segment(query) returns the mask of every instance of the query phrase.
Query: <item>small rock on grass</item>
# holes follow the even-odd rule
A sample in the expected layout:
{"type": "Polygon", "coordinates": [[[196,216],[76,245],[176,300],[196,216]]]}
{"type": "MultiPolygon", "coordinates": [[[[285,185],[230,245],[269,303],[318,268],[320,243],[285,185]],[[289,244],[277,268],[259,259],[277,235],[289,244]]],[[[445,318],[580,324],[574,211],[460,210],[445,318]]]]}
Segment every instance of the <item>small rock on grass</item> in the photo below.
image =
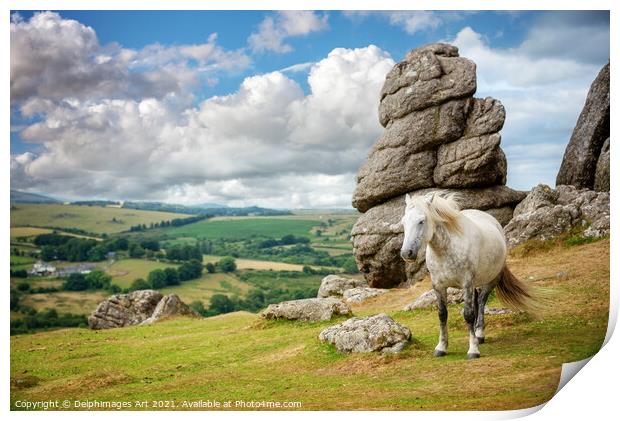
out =
{"type": "Polygon", "coordinates": [[[331,320],[334,316],[350,314],[350,309],[347,304],[336,298],[330,297],[328,298],[312,298],[287,301],[276,304],[269,305],[261,314],[262,317],[268,319],[279,319],[308,321],[320,321],[331,320]]]}
{"type": "Polygon", "coordinates": [[[327,342],[333,344],[339,352],[346,353],[361,353],[374,352],[393,353],[400,352],[411,338],[411,333],[408,328],[396,322],[390,317],[383,313],[363,318],[354,317],[340,324],[328,328],[322,331],[319,335],[319,339],[323,342],[327,342]]]}
{"type": "MultiPolygon", "coordinates": [[[[405,306],[404,311],[410,311],[423,308],[437,308],[437,300],[436,295],[434,290],[429,290],[423,294],[411,303],[405,306]]],[[[463,302],[463,294],[461,289],[453,288],[447,288],[447,304],[457,304],[463,302]]]]}
{"type": "Polygon", "coordinates": [[[386,293],[389,290],[384,289],[365,287],[358,288],[354,288],[346,290],[343,295],[345,302],[350,303],[360,303],[370,298],[386,293]]]}
{"type": "Polygon", "coordinates": [[[368,287],[368,282],[364,280],[352,279],[332,274],[323,278],[318,293],[317,298],[324,298],[331,297],[342,298],[345,291],[353,288],[368,287]]]}

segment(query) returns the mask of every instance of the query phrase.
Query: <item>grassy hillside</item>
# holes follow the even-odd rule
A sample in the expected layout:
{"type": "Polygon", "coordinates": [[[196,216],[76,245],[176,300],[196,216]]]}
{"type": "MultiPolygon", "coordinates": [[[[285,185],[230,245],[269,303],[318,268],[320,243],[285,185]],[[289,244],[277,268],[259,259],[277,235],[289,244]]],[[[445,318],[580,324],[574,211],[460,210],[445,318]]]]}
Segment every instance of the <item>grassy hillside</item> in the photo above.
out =
{"type": "MultiPolygon", "coordinates": [[[[609,240],[567,248],[559,246],[545,252],[533,252],[510,260],[511,269],[520,278],[549,290],[551,300],[537,319],[521,314],[487,316],[487,342],[481,346],[482,358],[472,361],[466,360],[467,342],[466,327],[456,305],[449,309],[450,354],[440,359],[431,356],[437,337],[437,315],[435,311],[402,312],[402,307],[430,287],[428,279],[409,289],[397,289],[353,309],[356,316],[386,312],[411,329],[415,340],[399,355],[339,355],[332,347],[318,342],[317,334],[335,321],[318,323],[266,322],[249,313],[235,313],[207,319],[175,319],[148,326],[94,332],[84,329],[70,329],[11,337],[11,402],[18,400],[80,399],[119,400],[174,400],[178,407],[185,400],[300,401],[303,409],[424,409],[428,410],[489,409],[512,409],[535,406],[550,399],[557,387],[562,363],[583,359],[598,351],[607,327],[609,295],[609,240]]],[[[499,305],[493,298],[490,305],[499,305]]]]}
{"type": "Polygon", "coordinates": [[[282,218],[269,217],[251,218],[238,217],[236,218],[222,219],[201,221],[193,224],[189,224],[181,227],[166,229],[165,232],[169,237],[199,237],[209,239],[226,239],[239,240],[262,236],[263,237],[273,237],[278,238],[288,234],[299,236],[309,236],[309,231],[313,226],[318,225],[316,221],[308,219],[282,218]]]}
{"type": "Polygon", "coordinates": [[[188,215],[174,213],[143,211],[113,207],[85,206],[46,204],[18,204],[11,207],[11,227],[31,226],[38,227],[76,228],[93,233],[113,233],[128,230],[131,226],[139,224],[146,224],[179,218],[184,218],[188,215]]]}

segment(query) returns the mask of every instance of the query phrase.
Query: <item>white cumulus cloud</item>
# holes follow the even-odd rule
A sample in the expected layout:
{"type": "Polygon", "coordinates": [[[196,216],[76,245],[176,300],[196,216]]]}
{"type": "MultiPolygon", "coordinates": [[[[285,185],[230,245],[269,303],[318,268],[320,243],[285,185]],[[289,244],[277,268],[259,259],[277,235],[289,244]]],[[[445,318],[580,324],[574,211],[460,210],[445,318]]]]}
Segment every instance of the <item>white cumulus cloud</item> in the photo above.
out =
{"type": "Polygon", "coordinates": [[[245,69],[250,65],[251,60],[242,50],[228,51],[217,45],[217,35],[212,33],[204,44],[175,46],[149,45],[140,50],[126,49],[114,44],[101,46],[93,29],[75,20],[63,19],[58,13],[50,12],[35,13],[29,20],[22,19],[18,14],[14,14],[10,25],[11,55],[11,73],[10,86],[12,103],[20,103],[32,98],[42,99],[61,100],[69,97],[78,99],[163,97],[172,93],[186,93],[200,81],[201,73],[245,69]]]}
{"type": "Polygon", "coordinates": [[[287,53],[293,51],[293,47],[285,42],[286,38],[305,35],[324,30],[328,28],[328,14],[319,15],[313,11],[279,11],[273,16],[268,16],[259,24],[258,31],[251,34],[248,38],[248,43],[253,52],[260,53],[267,51],[279,53],[287,53]]]}
{"type": "Polygon", "coordinates": [[[261,204],[265,206],[349,206],[355,172],[381,131],[377,116],[378,95],[386,74],[395,63],[388,54],[373,45],[357,49],[336,48],[325,58],[312,65],[308,77],[309,91],[306,95],[298,83],[279,72],[247,77],[236,92],[229,95],[212,97],[193,107],[180,107],[171,97],[138,99],[68,100],[61,101],[29,100],[20,108],[23,114],[36,113],[44,117],[29,126],[20,134],[25,140],[42,144],[45,150],[37,155],[19,155],[12,157],[11,167],[13,188],[28,187],[69,196],[172,200],[187,202],[219,201],[234,204],[261,204]]]}
{"type": "Polygon", "coordinates": [[[377,18],[386,21],[392,26],[398,27],[410,35],[414,35],[421,32],[430,32],[437,29],[446,23],[459,20],[469,14],[476,13],[471,11],[438,11],[416,10],[403,10],[401,11],[344,11],[343,14],[350,19],[354,21],[361,21],[370,18],[377,18]]]}

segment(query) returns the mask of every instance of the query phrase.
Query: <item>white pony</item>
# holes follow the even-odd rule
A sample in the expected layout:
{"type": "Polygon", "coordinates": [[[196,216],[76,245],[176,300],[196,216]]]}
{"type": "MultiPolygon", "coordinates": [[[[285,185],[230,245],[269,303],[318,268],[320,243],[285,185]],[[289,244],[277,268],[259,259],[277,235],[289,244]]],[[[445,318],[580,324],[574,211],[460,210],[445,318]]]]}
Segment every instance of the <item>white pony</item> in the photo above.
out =
{"type": "Polygon", "coordinates": [[[502,227],[490,214],[477,210],[460,210],[454,193],[433,192],[424,196],[406,197],[406,209],[402,221],[404,228],[404,240],[400,256],[407,261],[416,261],[425,249],[426,262],[437,298],[440,326],[439,342],[434,351],[434,356],[445,356],[448,345],[447,318],[447,287],[462,288],[464,295],[464,318],[469,328],[469,343],[468,358],[478,358],[480,354],[478,344],[484,342],[484,307],[491,291],[497,286],[498,296],[503,303],[518,310],[527,310],[533,297],[528,288],[511,273],[506,265],[507,247],[502,227]]]}

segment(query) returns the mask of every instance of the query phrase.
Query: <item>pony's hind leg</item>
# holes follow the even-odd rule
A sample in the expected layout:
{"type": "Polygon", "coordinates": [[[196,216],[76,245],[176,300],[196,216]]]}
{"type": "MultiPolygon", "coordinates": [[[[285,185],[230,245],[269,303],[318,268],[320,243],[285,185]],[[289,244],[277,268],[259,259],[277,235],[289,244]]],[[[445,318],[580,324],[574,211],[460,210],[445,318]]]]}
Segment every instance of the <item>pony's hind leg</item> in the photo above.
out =
{"type": "Polygon", "coordinates": [[[472,282],[468,282],[463,288],[464,300],[464,310],[463,315],[469,329],[469,349],[467,355],[468,359],[478,358],[480,354],[478,347],[478,340],[475,334],[474,327],[477,316],[477,294],[472,282]]]}
{"type": "Polygon", "coordinates": [[[478,298],[477,302],[478,306],[477,316],[475,326],[475,335],[478,339],[478,343],[481,344],[485,342],[485,337],[484,328],[485,330],[484,311],[485,307],[490,294],[495,287],[495,283],[485,284],[482,288],[481,286],[477,299],[478,298]]]}
{"type": "Polygon", "coordinates": [[[447,290],[444,286],[444,288],[435,288],[435,293],[437,298],[438,312],[440,324],[440,330],[439,341],[434,351],[433,356],[445,356],[447,352],[448,342],[447,320],[448,316],[447,307],[447,290]]]}

